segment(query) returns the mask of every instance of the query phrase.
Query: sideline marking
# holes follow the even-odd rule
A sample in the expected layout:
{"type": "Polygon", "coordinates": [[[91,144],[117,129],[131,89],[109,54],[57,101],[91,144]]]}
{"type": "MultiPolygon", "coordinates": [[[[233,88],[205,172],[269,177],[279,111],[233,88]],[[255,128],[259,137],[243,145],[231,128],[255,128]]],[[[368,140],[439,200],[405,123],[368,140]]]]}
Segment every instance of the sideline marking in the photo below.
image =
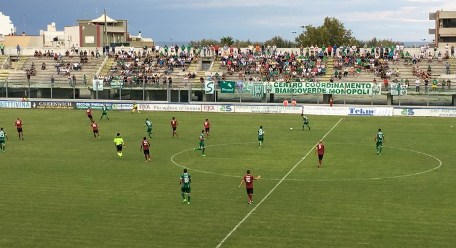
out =
{"type": "MultiPolygon", "coordinates": [[[[286,173],[282,178],[263,198],[255,207],[251,209],[243,219],[225,236],[216,247],[217,248],[221,247],[226,240],[238,229],[240,225],[244,223],[247,218],[265,201],[286,178],[309,154],[313,151],[315,147],[313,145],[312,148],[286,173]]],[[[321,139],[319,140],[323,140],[343,119],[342,117],[321,139]]]]}
{"type": "MultiPolygon", "coordinates": [[[[312,179],[283,179],[287,181],[304,182],[321,182],[344,181],[362,181],[377,180],[392,179],[415,176],[428,173],[435,170],[440,168],[443,164],[440,159],[430,154],[410,149],[394,147],[389,147],[385,146],[385,148],[397,149],[411,152],[423,155],[434,159],[438,161],[438,165],[430,169],[424,171],[420,171],[415,173],[405,174],[393,176],[378,177],[362,178],[346,178],[312,179]]],[[[175,161],[174,162],[174,157],[186,152],[194,150],[191,148],[182,151],[175,154],[171,157],[171,162],[176,165],[182,168],[187,168],[193,171],[209,174],[228,177],[233,178],[239,178],[239,176],[232,175],[196,169],[191,168],[181,165],[175,161]]],[[[236,143],[224,144],[210,145],[212,146],[235,145],[254,143],[257,142],[247,142],[243,143],[236,143]]],[[[282,179],[276,178],[262,178],[262,180],[273,181],[279,181],[282,179]]]]}

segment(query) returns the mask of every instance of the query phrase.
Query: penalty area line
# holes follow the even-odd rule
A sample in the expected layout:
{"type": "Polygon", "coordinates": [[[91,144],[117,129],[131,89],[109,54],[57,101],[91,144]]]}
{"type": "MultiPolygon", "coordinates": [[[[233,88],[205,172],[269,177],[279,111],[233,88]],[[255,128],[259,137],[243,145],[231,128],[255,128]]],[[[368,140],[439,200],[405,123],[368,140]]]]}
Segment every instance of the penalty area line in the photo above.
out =
{"type": "MultiPolygon", "coordinates": [[[[255,207],[251,209],[239,223],[224,237],[216,247],[217,248],[221,247],[228,238],[242,225],[259,206],[273,193],[276,189],[295,169],[303,160],[307,158],[310,153],[314,150],[314,146],[288,171],[280,180],[263,198],[255,207]]],[[[344,119],[342,118],[334,124],[334,126],[320,139],[322,140],[328,135],[332,132],[332,130],[336,128],[338,124],[344,119]]]]}

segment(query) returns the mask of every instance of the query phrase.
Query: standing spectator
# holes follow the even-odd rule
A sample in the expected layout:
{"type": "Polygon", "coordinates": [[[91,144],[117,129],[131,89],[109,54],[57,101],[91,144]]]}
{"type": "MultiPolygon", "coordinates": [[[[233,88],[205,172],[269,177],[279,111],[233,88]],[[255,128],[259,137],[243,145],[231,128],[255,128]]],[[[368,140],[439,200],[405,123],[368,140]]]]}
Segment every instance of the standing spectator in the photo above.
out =
{"type": "Polygon", "coordinates": [[[317,167],[320,168],[322,166],[322,162],[325,150],[325,147],[321,139],[318,144],[317,143],[315,153],[318,157],[318,163],[317,167]]]}
{"type": "Polygon", "coordinates": [[[1,55],[4,55],[4,51],[5,45],[2,43],[0,43],[0,47],[1,55]]]}
{"type": "Polygon", "coordinates": [[[447,76],[448,75],[450,74],[450,65],[448,61],[445,61],[445,67],[447,76]]]}
{"type": "Polygon", "coordinates": [[[414,91],[419,93],[420,91],[420,79],[417,77],[415,81],[415,84],[416,90],[414,91]]]}
{"type": "Polygon", "coordinates": [[[17,50],[17,55],[20,55],[21,48],[19,44],[18,44],[16,48],[17,50]]]}
{"type": "Polygon", "coordinates": [[[253,202],[253,181],[261,178],[261,176],[255,177],[254,176],[250,174],[250,170],[247,170],[246,174],[241,181],[239,186],[237,187],[240,188],[245,182],[246,186],[246,189],[248,197],[248,204],[252,204],[253,202]]]}
{"type": "Polygon", "coordinates": [[[455,49],[453,45],[451,47],[451,51],[450,49],[451,53],[451,57],[454,57],[455,49]]]}

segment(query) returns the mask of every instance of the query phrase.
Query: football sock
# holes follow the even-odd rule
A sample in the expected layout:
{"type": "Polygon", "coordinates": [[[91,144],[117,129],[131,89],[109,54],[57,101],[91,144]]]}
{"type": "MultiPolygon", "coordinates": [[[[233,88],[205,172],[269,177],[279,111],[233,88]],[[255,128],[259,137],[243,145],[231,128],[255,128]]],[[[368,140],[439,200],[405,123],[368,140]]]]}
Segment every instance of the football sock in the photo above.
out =
{"type": "Polygon", "coordinates": [[[181,193],[183,199],[185,200],[185,195],[182,191],[182,195],[181,193]]]}
{"type": "Polygon", "coordinates": [[[190,194],[188,197],[188,202],[190,202],[190,194]]]}
{"type": "Polygon", "coordinates": [[[202,149],[202,153],[204,156],[205,152],[205,148],[202,149]]]}

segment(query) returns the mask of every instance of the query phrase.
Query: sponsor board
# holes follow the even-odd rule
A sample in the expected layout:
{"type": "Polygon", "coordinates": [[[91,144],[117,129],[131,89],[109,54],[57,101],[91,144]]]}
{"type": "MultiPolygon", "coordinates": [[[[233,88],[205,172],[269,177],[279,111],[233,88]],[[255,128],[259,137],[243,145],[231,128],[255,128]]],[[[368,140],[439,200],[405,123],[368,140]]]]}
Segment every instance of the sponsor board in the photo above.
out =
{"type": "Polygon", "coordinates": [[[204,86],[205,84],[205,94],[214,94],[215,90],[215,83],[212,81],[205,81],[204,86]]]}
{"type": "Polygon", "coordinates": [[[201,105],[201,111],[204,112],[229,112],[234,113],[235,111],[235,106],[233,105],[201,105]]]}
{"type": "Polygon", "coordinates": [[[393,108],[387,108],[381,107],[377,108],[369,107],[349,107],[348,110],[348,115],[365,116],[392,116],[393,114],[393,108]]]}
{"type": "Polygon", "coordinates": [[[22,109],[31,108],[31,102],[15,101],[0,101],[0,108],[18,108],[22,109]]]}
{"type": "Polygon", "coordinates": [[[221,93],[235,93],[235,89],[236,83],[235,81],[221,81],[219,82],[221,93]]]}
{"type": "Polygon", "coordinates": [[[131,110],[133,108],[133,104],[131,103],[112,103],[111,108],[112,106],[112,110],[131,110]]]}
{"type": "Polygon", "coordinates": [[[303,113],[307,115],[335,115],[344,116],[348,115],[348,107],[339,107],[319,106],[309,106],[305,105],[304,107],[303,105],[303,113]]]}
{"type": "Polygon", "coordinates": [[[302,107],[282,106],[266,106],[246,105],[236,105],[235,110],[236,113],[269,113],[290,114],[301,114],[302,112],[302,107]]]}
{"type": "Polygon", "coordinates": [[[381,90],[379,84],[358,82],[289,82],[273,82],[275,83],[270,83],[271,93],[278,94],[293,94],[297,95],[304,94],[324,94],[347,95],[381,95],[381,90]]]}
{"type": "MultiPolygon", "coordinates": [[[[87,109],[90,107],[93,109],[100,109],[103,107],[101,106],[107,105],[105,106],[109,108],[107,109],[112,109],[112,103],[96,102],[76,102],[75,104],[75,108],[78,109],[87,109]]],[[[132,106],[132,104],[130,104],[131,106],[132,106]]],[[[130,108],[131,109],[132,107],[130,107],[130,108]]]]}
{"type": "Polygon", "coordinates": [[[75,105],[74,102],[58,101],[32,101],[32,108],[37,109],[74,109],[75,105]]]}
{"type": "Polygon", "coordinates": [[[395,108],[394,111],[394,115],[397,116],[408,116],[427,117],[456,117],[456,108],[395,108]]]}
{"type": "Polygon", "coordinates": [[[138,107],[140,110],[149,111],[172,111],[191,112],[201,112],[201,105],[180,104],[139,104],[138,107]]]}
{"type": "Polygon", "coordinates": [[[98,91],[103,91],[103,80],[99,79],[94,79],[92,82],[92,84],[93,90],[98,91]]]}

